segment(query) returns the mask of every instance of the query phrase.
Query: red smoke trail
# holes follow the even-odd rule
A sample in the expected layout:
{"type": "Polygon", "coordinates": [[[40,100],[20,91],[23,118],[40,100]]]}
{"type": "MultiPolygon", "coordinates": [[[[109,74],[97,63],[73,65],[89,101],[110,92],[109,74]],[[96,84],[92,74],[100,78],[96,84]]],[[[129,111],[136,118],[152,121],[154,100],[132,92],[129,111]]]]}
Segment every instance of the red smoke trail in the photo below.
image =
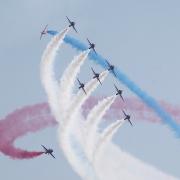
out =
{"type": "MultiPolygon", "coordinates": [[[[161,122],[161,120],[151,109],[138,99],[136,98],[127,98],[125,99],[125,103],[118,98],[117,97],[115,101],[112,105],[108,112],[106,113],[105,118],[106,119],[118,119],[123,117],[122,109],[124,109],[128,111],[132,116],[134,120],[138,120],[152,122],[161,122]]],[[[180,122],[180,107],[173,105],[163,101],[159,101],[160,105],[168,112],[170,113],[177,122],[180,122]]],[[[98,100],[104,98],[102,97],[91,97],[91,99],[90,97],[85,105],[84,103],[83,110],[85,116],[89,111],[98,101],[98,100]]]]}
{"type": "Polygon", "coordinates": [[[42,154],[44,152],[37,152],[35,151],[31,152],[14,147],[14,143],[16,139],[25,135],[30,132],[37,132],[37,131],[46,127],[54,125],[56,123],[52,118],[52,116],[50,116],[49,110],[45,104],[38,104],[40,105],[28,106],[27,106],[21,109],[17,110],[10,114],[0,121],[0,151],[4,154],[9,156],[14,159],[22,159],[33,158],[38,156],[42,154]]]}
{"type": "MultiPolygon", "coordinates": [[[[20,159],[33,158],[39,156],[44,152],[32,152],[20,149],[21,148],[14,147],[14,142],[19,138],[29,133],[33,133],[43,129],[47,127],[56,125],[57,123],[53,118],[48,107],[47,103],[36,104],[38,105],[27,106],[17,110],[11,113],[4,118],[0,120],[0,151],[4,154],[14,159],[20,159]]],[[[133,116],[133,120],[143,120],[151,122],[160,122],[160,119],[153,113],[151,109],[144,105],[142,102],[135,98],[127,98],[124,104],[118,97],[115,102],[107,113],[104,119],[118,119],[123,118],[122,109],[127,109],[133,116]]],[[[180,107],[174,106],[164,102],[160,102],[161,105],[178,120],[180,119],[180,107]]],[[[86,102],[83,107],[83,112],[85,116],[86,116],[90,109],[96,104],[100,97],[91,97],[86,102]]]]}

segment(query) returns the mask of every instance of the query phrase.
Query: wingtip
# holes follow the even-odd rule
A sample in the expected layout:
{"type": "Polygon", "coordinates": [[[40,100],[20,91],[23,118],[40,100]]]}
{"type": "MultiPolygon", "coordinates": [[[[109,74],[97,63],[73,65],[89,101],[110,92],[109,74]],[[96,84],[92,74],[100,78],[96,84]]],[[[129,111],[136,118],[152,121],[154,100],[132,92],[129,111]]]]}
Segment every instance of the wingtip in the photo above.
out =
{"type": "Polygon", "coordinates": [[[135,127],[134,126],[130,120],[130,123],[131,127],[135,127]]]}
{"type": "Polygon", "coordinates": [[[125,102],[124,98],[123,97],[122,95],[121,97],[122,101],[125,102]]]}

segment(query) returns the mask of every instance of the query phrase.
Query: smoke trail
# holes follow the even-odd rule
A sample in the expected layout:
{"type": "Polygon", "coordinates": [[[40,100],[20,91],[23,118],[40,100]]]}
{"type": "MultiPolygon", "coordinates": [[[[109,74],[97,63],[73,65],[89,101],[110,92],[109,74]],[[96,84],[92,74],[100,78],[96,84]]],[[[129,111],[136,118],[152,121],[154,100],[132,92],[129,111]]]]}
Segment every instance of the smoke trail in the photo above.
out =
{"type": "MultiPolygon", "coordinates": [[[[132,112],[132,114],[134,118],[134,120],[139,121],[148,121],[153,123],[156,122],[160,123],[160,119],[152,110],[152,109],[145,105],[143,102],[136,98],[128,97],[130,98],[126,98],[126,102],[124,103],[118,99],[115,100],[110,109],[106,114],[104,117],[104,118],[109,120],[112,119],[116,119],[122,116],[122,112],[118,110],[120,109],[126,109],[132,112]]],[[[164,101],[159,101],[159,103],[167,112],[171,113],[174,119],[176,119],[177,124],[179,121],[180,123],[180,108],[179,106],[170,104],[164,101]]],[[[92,108],[96,105],[100,98],[101,99],[105,97],[92,97],[87,100],[87,101],[83,106],[83,114],[86,116],[92,108]]]]}
{"type": "MultiPolygon", "coordinates": [[[[71,106],[71,102],[74,98],[70,97],[72,96],[72,91],[74,84],[75,79],[80,70],[80,68],[84,61],[87,57],[90,50],[88,50],[81,53],[73,59],[73,60],[68,67],[67,67],[60,80],[59,95],[58,99],[59,98],[61,109],[60,107],[62,121],[63,121],[63,126],[58,128],[59,139],[59,143],[70,164],[72,165],[74,170],[83,178],[90,179],[90,178],[94,172],[93,168],[88,163],[84,164],[84,162],[89,162],[83,158],[83,160],[81,159],[82,153],[76,140],[73,136],[71,130],[69,133],[67,130],[65,125],[64,124],[67,124],[67,121],[70,121],[71,117],[68,113],[70,113],[70,115],[73,115],[73,121],[77,121],[75,120],[78,119],[77,114],[74,114],[72,110],[72,109],[68,107],[71,106]],[[67,112],[68,108],[70,110],[67,112]]],[[[95,177],[92,178],[95,179],[95,177]]]]}
{"type": "Polygon", "coordinates": [[[6,116],[4,119],[1,119],[0,124],[0,150],[3,154],[8,156],[12,158],[13,159],[27,159],[36,157],[42,154],[44,152],[38,151],[29,151],[23,150],[14,146],[15,141],[19,138],[27,134],[28,133],[32,133],[36,132],[41,129],[43,129],[46,127],[51,126],[55,124],[55,121],[51,120],[46,114],[48,114],[44,111],[42,111],[42,105],[35,105],[33,106],[29,106],[25,108],[18,110],[15,111],[6,116]]]}
{"type": "MultiPolygon", "coordinates": [[[[4,137],[7,139],[12,139],[13,136],[14,141],[19,138],[31,132],[36,132],[43,129],[57,124],[51,115],[47,105],[48,104],[40,104],[31,106],[27,106],[23,108],[17,110],[13,112],[6,116],[6,118],[0,120],[0,151],[3,152],[6,156],[10,147],[12,152],[8,155],[12,158],[19,158],[24,154],[24,150],[18,151],[18,155],[15,148],[7,143],[5,143],[9,140],[4,141],[4,137]],[[6,145],[7,151],[3,145],[2,140],[6,145]]],[[[155,179],[172,180],[176,179],[174,177],[161,172],[152,167],[137,159],[125,152],[123,152],[116,146],[111,143],[105,148],[105,152],[101,154],[101,159],[98,155],[98,162],[96,163],[98,174],[98,176],[101,176],[101,179],[106,180],[112,179],[114,180],[125,179],[129,176],[129,172],[133,172],[136,171],[136,177],[132,173],[133,180],[138,176],[138,180],[143,178],[147,180],[155,179]],[[124,170],[128,170],[127,174],[125,174],[124,170]]]]}
{"type": "Polygon", "coordinates": [[[41,63],[41,80],[46,92],[48,96],[48,101],[49,103],[54,116],[57,118],[55,119],[59,121],[59,106],[57,97],[58,85],[57,81],[56,81],[53,69],[53,66],[55,58],[57,51],[62,44],[65,36],[68,33],[69,29],[68,27],[61,32],[54,36],[50,42],[47,46],[43,53],[41,63]]]}
{"type": "MultiPolygon", "coordinates": [[[[70,114],[73,114],[73,110],[75,110],[70,108],[71,113],[67,114],[66,118],[64,118],[64,115],[61,117],[62,114],[58,112],[59,104],[57,102],[57,97],[58,97],[56,93],[58,91],[54,91],[55,88],[53,86],[49,86],[48,81],[48,80],[52,81],[53,79],[54,78],[51,78],[52,67],[51,67],[50,71],[48,67],[46,62],[42,67],[43,70],[42,75],[44,75],[44,85],[48,85],[45,88],[50,100],[50,105],[52,109],[53,113],[58,121],[59,121],[60,118],[63,118],[63,121],[67,121],[69,120],[71,116],[69,117],[70,114]],[[53,99],[49,93],[48,89],[49,87],[50,93],[52,92],[55,94],[54,95],[53,99]],[[46,76],[44,74],[47,70],[45,71],[43,68],[46,68],[47,66],[48,72],[49,71],[46,76]]],[[[73,166],[75,171],[82,176],[84,174],[80,174],[83,172],[79,163],[78,164],[78,159],[76,154],[74,154],[74,150],[71,146],[71,143],[69,139],[68,138],[68,134],[69,136],[70,132],[68,132],[68,128],[67,129],[66,131],[65,127],[69,127],[70,126],[63,126],[59,134],[61,135],[61,148],[63,148],[64,152],[66,155],[69,161],[73,166]]],[[[58,42],[57,40],[54,47],[53,45],[49,52],[47,54],[46,52],[42,59],[44,61],[49,58],[51,61],[51,62],[53,61],[55,57],[55,53],[50,56],[47,58],[46,56],[52,53],[52,52],[58,48],[58,42]]],[[[87,92],[90,95],[95,86],[92,82],[88,85],[90,86],[86,86],[87,92]]],[[[65,75],[61,81],[62,85],[67,75],[66,73],[65,75]]],[[[72,78],[72,84],[69,85],[70,89],[73,84],[73,80],[72,78]]],[[[64,37],[63,35],[62,38],[59,38],[60,42],[64,37]]],[[[80,101],[81,102],[86,99],[87,98],[85,98],[80,101]]],[[[63,91],[61,92],[60,93],[60,97],[62,97],[61,95],[63,91]]],[[[79,107],[81,106],[81,103],[79,103],[79,107]]],[[[89,52],[90,51],[87,51],[87,55],[89,52]]],[[[78,106],[76,106],[76,110],[78,107],[78,106]]],[[[66,33],[62,34],[65,35],[65,34],[66,33]]],[[[66,106],[66,104],[63,105],[66,106]]],[[[77,72],[79,71],[74,71],[77,72]]],[[[71,92],[66,92],[69,93],[71,92]]]]}
{"type": "MultiPolygon", "coordinates": [[[[65,137],[63,138],[65,139],[68,133],[71,132],[72,128],[76,126],[76,124],[81,124],[81,122],[77,120],[80,119],[79,120],[82,118],[74,118],[75,117],[80,116],[79,112],[81,111],[81,107],[83,103],[87,100],[91,93],[96,89],[99,84],[97,80],[96,79],[92,79],[84,87],[87,94],[83,94],[85,93],[80,89],[77,94],[74,98],[72,102],[69,107],[69,110],[67,110],[65,115],[64,116],[63,129],[61,131],[61,136],[65,137]],[[76,121],[74,120],[75,119],[76,119],[76,121]]],[[[103,82],[108,73],[108,71],[103,71],[100,75],[99,77],[101,81],[102,82],[103,82]]],[[[81,137],[80,131],[77,135],[79,137],[81,137]]]]}
{"type": "MultiPolygon", "coordinates": [[[[145,103],[156,112],[157,115],[162,119],[164,123],[170,127],[176,134],[176,135],[179,139],[180,135],[180,127],[171,117],[158,103],[153,97],[149,96],[146,92],[141,89],[132,81],[121,71],[119,69],[115,68],[116,78],[120,81],[126,86],[134,93],[145,103]]],[[[88,48],[82,43],[78,40],[72,37],[68,36],[67,35],[64,39],[65,42],[70,45],[79,50],[83,51],[88,48]]],[[[107,64],[104,58],[101,56],[97,54],[97,55],[93,52],[91,52],[88,56],[98,64],[107,69],[107,64]]],[[[54,35],[58,32],[56,31],[48,31],[49,34],[54,35]]]]}
{"type": "MultiPolygon", "coordinates": [[[[8,127],[13,127],[13,129],[16,129],[16,125],[15,127],[16,122],[13,122],[12,119],[17,119],[19,118],[24,120],[25,121],[28,119],[38,119],[35,121],[40,121],[40,119],[44,120],[46,122],[45,123],[44,127],[48,127],[49,125],[53,126],[57,124],[50,112],[50,110],[47,103],[41,103],[36,105],[28,106],[24,106],[23,108],[16,110],[13,112],[9,114],[4,118],[0,120],[0,151],[4,153],[3,154],[7,155],[9,150],[7,150],[12,148],[11,152],[14,152],[11,154],[16,154],[16,148],[14,147],[10,144],[12,146],[7,147],[8,143],[2,138],[5,137],[9,137],[13,136],[14,138],[14,142],[15,142],[17,138],[14,134],[12,135],[10,134],[19,131],[21,131],[21,128],[14,131],[10,131],[8,127]],[[6,144],[7,149],[3,148],[3,144],[6,144]],[[5,134],[7,135],[2,135],[5,134]]],[[[127,109],[133,112],[133,116],[135,121],[143,120],[151,122],[159,122],[159,119],[154,114],[151,110],[151,109],[145,106],[142,102],[135,98],[126,98],[127,109]]],[[[118,110],[124,108],[124,103],[122,103],[117,98],[105,115],[104,118],[110,120],[110,119],[114,119],[122,116],[122,112],[118,110]]],[[[158,102],[170,113],[178,120],[180,119],[180,107],[178,106],[173,105],[163,101],[158,102]]],[[[103,97],[95,97],[91,96],[83,105],[83,114],[86,116],[90,111],[97,103],[103,97]]],[[[21,156],[22,152],[17,153],[21,155],[12,156],[12,158],[19,158],[17,156],[21,156]]],[[[10,152],[8,156],[11,156],[10,152]]],[[[22,134],[22,136],[24,135],[26,134],[22,134]]]]}
{"type": "MultiPolygon", "coordinates": [[[[63,119],[63,126],[60,130],[60,127],[58,133],[60,137],[60,142],[59,142],[68,160],[73,166],[74,170],[83,177],[86,175],[81,173],[86,171],[82,168],[81,167],[82,162],[79,162],[79,160],[77,154],[74,153],[74,147],[72,147],[72,143],[74,142],[71,142],[73,138],[72,137],[70,138],[69,132],[66,132],[65,125],[64,125],[66,122],[66,125],[68,120],[69,122],[71,117],[68,117],[68,113],[73,114],[73,112],[69,112],[67,113],[68,108],[71,111],[73,110],[70,108],[69,107],[74,98],[70,96],[72,96],[72,90],[74,86],[74,82],[78,73],[79,73],[81,67],[84,61],[87,57],[90,50],[87,50],[74,57],[73,61],[69,64],[62,76],[60,80],[59,94],[59,98],[61,109],[61,115],[63,119]]],[[[73,116],[73,121],[76,121],[77,117],[77,116],[75,113],[73,116]]]]}
{"type": "Polygon", "coordinates": [[[114,122],[105,129],[102,134],[101,133],[98,141],[98,142],[95,147],[96,147],[93,153],[93,157],[92,157],[94,165],[96,163],[96,159],[98,158],[99,153],[103,152],[104,149],[106,144],[111,141],[114,135],[117,131],[122,125],[124,123],[124,119],[120,119],[122,120],[118,120],[114,122]]]}
{"type": "MultiPolygon", "coordinates": [[[[57,121],[62,122],[65,120],[63,114],[60,113],[64,111],[59,111],[60,108],[65,109],[62,107],[65,106],[67,106],[67,104],[60,104],[63,105],[64,106],[59,107],[59,98],[57,90],[58,90],[58,85],[53,76],[54,76],[53,71],[53,63],[55,58],[56,52],[61,44],[62,44],[64,36],[68,32],[69,28],[65,30],[61,33],[60,33],[53,38],[43,54],[42,60],[41,69],[42,82],[48,96],[50,106],[53,113],[57,121]]],[[[82,177],[84,177],[84,172],[81,165],[78,161],[78,156],[74,153],[74,149],[70,146],[71,142],[63,136],[63,132],[65,132],[61,126],[59,126],[60,133],[58,134],[61,134],[61,147],[64,151],[64,153],[73,167],[74,170],[82,177]]],[[[65,71],[65,75],[61,81],[61,85],[62,83],[64,86],[63,82],[67,76],[66,72],[65,71]]],[[[77,70],[75,71],[76,73],[78,69],[78,67],[76,67],[77,70]]]]}
{"type": "Polygon", "coordinates": [[[110,96],[112,97],[107,97],[107,98],[99,102],[90,112],[87,118],[86,125],[85,123],[86,128],[85,141],[85,147],[87,155],[90,161],[92,161],[92,157],[93,151],[95,147],[93,146],[95,145],[94,141],[96,141],[98,126],[101,120],[105,113],[110,107],[114,101],[116,97],[117,96],[110,96]]]}
{"type": "Polygon", "coordinates": [[[92,159],[94,166],[96,174],[98,174],[98,168],[97,170],[98,165],[95,163],[98,162],[98,157],[102,157],[100,156],[100,152],[102,155],[105,151],[106,145],[111,141],[113,136],[117,131],[122,124],[123,124],[124,120],[122,119],[123,120],[118,120],[107,127],[103,132],[104,133],[101,133],[97,144],[96,144],[95,148],[93,152],[92,159]]]}
{"type": "MultiPolygon", "coordinates": [[[[59,138],[60,136],[59,142],[61,146],[61,148],[66,156],[67,159],[72,166],[74,171],[78,174],[79,174],[82,179],[91,180],[95,180],[97,179],[92,165],[89,162],[84,153],[83,148],[82,148],[76,133],[71,129],[70,133],[68,127],[67,129],[62,131],[63,130],[59,128],[58,130],[59,138]]],[[[79,118],[75,113],[71,119],[73,121],[79,121],[79,118]]]]}
{"type": "Polygon", "coordinates": [[[74,57],[73,61],[70,64],[66,69],[62,76],[60,80],[59,95],[59,101],[62,112],[65,111],[64,107],[68,107],[68,103],[69,105],[71,100],[72,102],[72,91],[73,87],[76,77],[80,70],[80,68],[82,65],[84,61],[87,57],[90,51],[89,49],[85,51],[74,57]]]}
{"type": "MultiPolygon", "coordinates": [[[[96,88],[99,84],[97,80],[95,79],[91,79],[85,86],[85,90],[87,94],[85,94],[81,89],[74,98],[72,104],[71,103],[68,111],[67,111],[65,116],[63,116],[64,118],[64,124],[63,129],[59,130],[59,134],[61,138],[61,147],[66,155],[69,161],[73,166],[76,172],[82,176],[80,177],[87,177],[95,179],[96,175],[92,172],[94,172],[92,167],[85,155],[83,151],[83,148],[80,148],[81,145],[79,137],[81,137],[81,133],[76,134],[76,138],[74,135],[73,137],[72,131],[77,124],[81,124],[80,119],[82,122],[82,116],[81,118],[79,112],[80,110],[82,105],[91,94],[96,88]],[[80,163],[78,158],[76,157],[80,158],[82,162],[80,163]],[[72,143],[75,142],[77,143],[72,143]],[[76,145],[71,145],[74,144],[76,145]]],[[[103,81],[107,75],[109,71],[105,71],[100,74],[100,80],[103,81]]]]}
{"type": "Polygon", "coordinates": [[[2,152],[6,155],[12,158],[13,159],[31,159],[39,156],[43,154],[45,152],[32,151],[32,152],[20,149],[21,148],[16,148],[12,145],[10,145],[14,142],[10,142],[10,144],[8,144],[5,142],[6,143],[2,145],[1,143],[1,148],[2,146],[1,152],[2,152]]]}
{"type": "Polygon", "coordinates": [[[128,153],[121,150],[120,147],[110,142],[105,148],[103,154],[102,152],[99,158],[98,156],[98,161],[96,161],[96,171],[99,172],[98,175],[102,180],[111,180],[109,179],[116,180],[122,180],[120,179],[127,180],[133,180],[131,179],[140,180],[150,180],[154,179],[159,180],[175,180],[179,179],[169,175],[164,173],[152,166],[147,164],[144,162],[134,157],[128,153]]]}
{"type": "MultiPolygon", "coordinates": [[[[68,118],[67,119],[70,119],[69,115],[70,117],[72,113],[77,113],[80,109],[83,104],[88,98],[91,94],[97,87],[99,84],[99,82],[95,79],[93,79],[89,81],[85,86],[85,90],[87,94],[86,94],[80,89],[77,94],[72,103],[70,106],[69,111],[67,113],[68,118]]],[[[100,79],[102,83],[108,74],[108,71],[106,70],[104,71],[100,74],[99,79],[100,79]]],[[[66,123],[70,123],[66,119],[65,126],[66,127],[67,127],[66,123]]],[[[70,127],[69,124],[68,125],[68,127],[70,127]]]]}

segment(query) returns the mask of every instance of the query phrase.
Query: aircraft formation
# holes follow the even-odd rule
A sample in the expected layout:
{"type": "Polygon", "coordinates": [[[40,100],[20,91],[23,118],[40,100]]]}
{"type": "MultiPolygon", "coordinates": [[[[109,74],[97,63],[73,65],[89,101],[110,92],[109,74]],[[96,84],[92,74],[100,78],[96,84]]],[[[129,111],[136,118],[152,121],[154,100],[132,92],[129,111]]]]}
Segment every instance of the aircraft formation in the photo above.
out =
{"type": "MultiPolygon", "coordinates": [[[[116,78],[115,67],[115,66],[111,64],[110,64],[108,60],[106,60],[107,68],[107,70],[113,74],[116,78]]],[[[118,88],[114,83],[114,86],[116,91],[116,95],[120,97],[121,98],[124,103],[125,101],[122,94],[123,92],[123,90],[119,89],[118,88]]],[[[91,78],[96,79],[102,86],[102,82],[101,82],[99,77],[100,75],[100,73],[95,72],[95,71],[91,66],[91,69],[93,73],[94,76],[91,78]]],[[[128,114],[126,114],[126,113],[123,109],[122,112],[124,116],[124,121],[126,121],[127,120],[130,124],[132,127],[133,125],[130,119],[132,117],[128,114]]],[[[78,33],[78,32],[75,26],[77,24],[73,21],[72,21],[66,16],[67,19],[69,23],[69,26],[67,27],[72,27],[75,32],[78,33]]],[[[53,155],[53,151],[52,149],[48,149],[43,145],[41,145],[45,151],[44,153],[48,155],[50,155],[54,158],[56,157],[53,155]]],[[[78,88],[83,90],[84,94],[86,95],[87,93],[85,89],[85,83],[82,83],[77,77],[77,79],[79,86],[78,88]]],[[[88,49],[92,49],[95,54],[97,55],[95,48],[96,45],[93,43],[87,38],[88,43],[89,45],[88,49]]],[[[41,32],[40,35],[40,41],[44,35],[48,33],[48,28],[47,30],[48,25],[47,24],[41,32]]]]}

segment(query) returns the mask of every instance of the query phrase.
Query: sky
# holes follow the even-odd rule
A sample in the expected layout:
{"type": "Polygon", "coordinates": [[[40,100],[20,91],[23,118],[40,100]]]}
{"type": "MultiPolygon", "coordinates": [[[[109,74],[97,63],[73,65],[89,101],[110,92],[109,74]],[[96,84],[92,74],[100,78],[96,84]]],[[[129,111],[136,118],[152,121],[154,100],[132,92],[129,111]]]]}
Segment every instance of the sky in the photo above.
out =
{"type": "MultiPolygon", "coordinates": [[[[0,20],[1,24],[0,45],[1,50],[0,55],[0,78],[1,86],[0,117],[4,117],[5,115],[19,107],[46,101],[46,96],[40,81],[39,68],[41,56],[44,49],[50,38],[49,36],[45,37],[40,41],[39,34],[43,27],[48,24],[50,29],[60,30],[67,26],[66,15],[77,22],[78,35],[71,31],[71,35],[85,42],[86,36],[92,41],[96,43],[97,51],[122,70],[134,81],[142,88],[158,100],[164,100],[172,104],[179,105],[180,100],[179,69],[180,63],[179,59],[180,55],[179,51],[180,47],[180,26],[179,22],[180,14],[180,1],[171,0],[173,1],[162,0],[142,1],[144,0],[110,1],[84,1],[80,0],[74,1],[67,0],[63,1],[54,0],[45,2],[41,0],[21,1],[23,0],[11,1],[0,1],[0,20]]],[[[142,123],[137,122],[135,128],[131,129],[128,125],[123,126],[114,139],[114,142],[121,146],[124,150],[165,172],[180,178],[180,158],[179,154],[180,146],[179,141],[171,131],[166,127],[160,124],[142,123]]],[[[49,128],[35,134],[30,134],[16,142],[17,146],[29,149],[41,149],[40,144],[44,143],[48,146],[54,148],[58,160],[56,162],[48,157],[44,156],[31,160],[13,160],[0,154],[1,177],[8,180],[13,178],[40,179],[79,179],[77,175],[72,171],[58,147],[56,128],[49,128]]],[[[65,45],[59,53],[56,66],[57,76],[58,78],[64,69],[73,57],[76,51],[65,45]]],[[[96,91],[93,95],[110,95],[114,92],[113,87],[114,81],[125,90],[125,96],[135,96],[126,88],[109,75],[103,86],[96,91]]],[[[88,80],[91,76],[90,67],[92,66],[99,71],[103,70],[91,62],[87,61],[83,67],[80,76],[82,80],[88,80]]]]}

